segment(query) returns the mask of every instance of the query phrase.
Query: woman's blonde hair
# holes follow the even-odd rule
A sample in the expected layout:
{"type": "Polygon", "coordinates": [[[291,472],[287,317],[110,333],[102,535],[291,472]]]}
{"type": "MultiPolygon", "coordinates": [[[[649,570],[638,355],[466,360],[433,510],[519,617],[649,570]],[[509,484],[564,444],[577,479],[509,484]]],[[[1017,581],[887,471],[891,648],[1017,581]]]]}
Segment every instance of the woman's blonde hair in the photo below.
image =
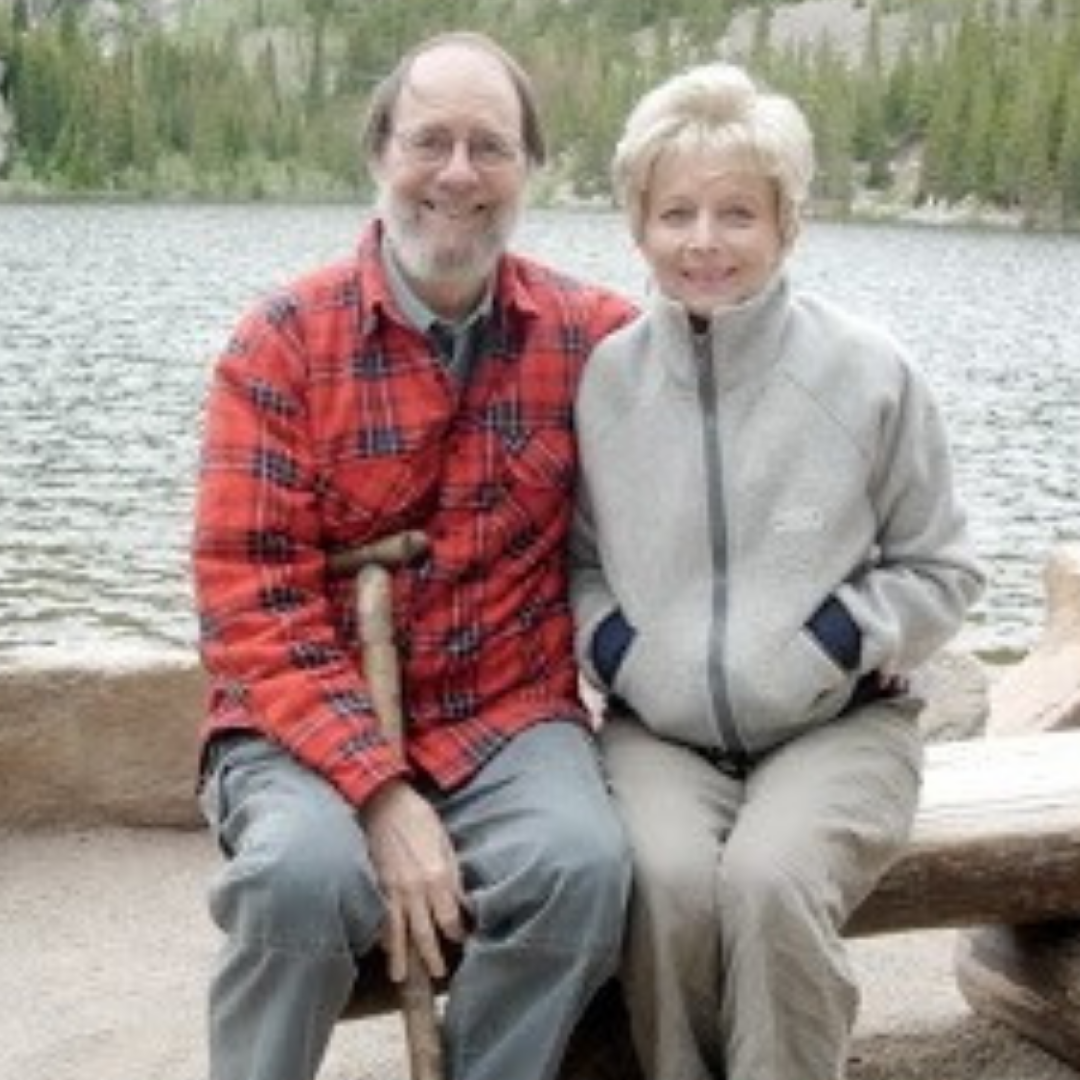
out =
{"type": "Polygon", "coordinates": [[[716,62],[692,68],[667,80],[646,94],[631,112],[613,156],[612,174],[616,198],[628,213],[634,236],[640,239],[644,223],[652,171],[660,156],[671,151],[714,151],[731,157],[734,165],[775,181],[782,229],[786,244],[793,240],[814,173],[813,137],[803,112],[790,98],[761,89],[742,68],[726,63],[716,62]]]}

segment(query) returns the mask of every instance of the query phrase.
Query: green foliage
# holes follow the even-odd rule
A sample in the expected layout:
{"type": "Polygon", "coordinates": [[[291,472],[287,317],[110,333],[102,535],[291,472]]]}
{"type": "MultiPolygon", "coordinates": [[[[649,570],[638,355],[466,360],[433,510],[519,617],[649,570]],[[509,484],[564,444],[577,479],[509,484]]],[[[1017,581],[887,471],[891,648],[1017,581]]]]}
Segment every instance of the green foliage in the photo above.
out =
{"type": "Polygon", "coordinates": [[[1080,23],[1071,0],[934,0],[863,0],[870,32],[854,50],[826,41],[779,42],[776,35],[775,0],[308,0],[232,0],[227,4],[201,2],[186,9],[180,30],[168,33],[150,25],[137,2],[115,5],[118,16],[106,34],[89,20],[90,5],[69,0],[49,20],[34,22],[27,0],[0,0],[0,58],[6,62],[6,92],[17,118],[16,152],[7,167],[22,189],[238,197],[354,195],[362,181],[355,148],[358,123],[371,88],[405,49],[423,36],[462,25],[491,32],[525,63],[537,83],[553,152],[544,190],[558,196],[605,197],[610,154],[629,108],[642,92],[675,69],[715,56],[736,11],[750,19],[744,63],[803,104],[814,126],[819,162],[816,196],[833,212],[846,213],[864,188],[889,198],[897,160],[921,162],[919,197],[949,204],[966,200],[1017,211],[1032,225],[1080,225],[1080,23]],[[897,18],[906,20],[903,44],[897,49],[887,32],[897,18]]]}
{"type": "Polygon", "coordinates": [[[923,181],[925,196],[953,202],[967,197],[1020,212],[1029,224],[1076,224],[1076,206],[1063,200],[1071,182],[1067,151],[1069,106],[1080,94],[1080,36],[1074,15],[1063,8],[1061,15],[1046,5],[1043,20],[1022,21],[1015,10],[989,0],[968,10],[946,43],[939,62],[936,99],[927,128],[923,181]]]}

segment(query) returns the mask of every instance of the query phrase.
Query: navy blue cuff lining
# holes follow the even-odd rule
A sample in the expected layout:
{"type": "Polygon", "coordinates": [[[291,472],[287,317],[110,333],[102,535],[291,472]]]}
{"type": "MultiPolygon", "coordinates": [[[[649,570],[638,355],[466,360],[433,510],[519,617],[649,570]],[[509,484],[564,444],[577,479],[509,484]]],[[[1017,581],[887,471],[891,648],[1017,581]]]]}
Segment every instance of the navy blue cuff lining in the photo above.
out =
{"type": "Polygon", "coordinates": [[[813,614],[807,624],[807,629],[824,650],[844,671],[853,672],[859,669],[862,649],[862,632],[840,599],[831,595],[813,614]]]}
{"type": "Polygon", "coordinates": [[[616,609],[603,619],[595,631],[590,644],[590,655],[593,666],[605,686],[612,687],[626,653],[634,638],[635,632],[632,626],[627,622],[620,609],[616,609]]]}

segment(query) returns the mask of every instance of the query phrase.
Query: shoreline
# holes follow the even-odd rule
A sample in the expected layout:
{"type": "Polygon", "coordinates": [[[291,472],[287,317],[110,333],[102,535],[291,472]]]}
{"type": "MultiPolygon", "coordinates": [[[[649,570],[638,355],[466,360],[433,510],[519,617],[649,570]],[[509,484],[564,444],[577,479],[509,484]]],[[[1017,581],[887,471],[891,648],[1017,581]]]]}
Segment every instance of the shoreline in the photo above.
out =
{"type": "MultiPolygon", "coordinates": [[[[1069,238],[1080,236],[1080,223],[1055,224],[1026,221],[1022,211],[983,206],[968,199],[955,204],[931,202],[923,206],[877,198],[865,192],[857,195],[850,209],[837,211],[822,205],[806,207],[805,223],[899,226],[932,229],[960,229],[1069,238]]],[[[363,190],[264,195],[178,192],[96,191],[51,191],[29,188],[12,190],[0,180],[0,206],[79,206],[94,207],[156,205],[176,207],[251,206],[312,207],[371,206],[371,193],[363,190]]],[[[539,194],[530,202],[528,210],[573,213],[620,212],[610,198],[539,194]]]]}

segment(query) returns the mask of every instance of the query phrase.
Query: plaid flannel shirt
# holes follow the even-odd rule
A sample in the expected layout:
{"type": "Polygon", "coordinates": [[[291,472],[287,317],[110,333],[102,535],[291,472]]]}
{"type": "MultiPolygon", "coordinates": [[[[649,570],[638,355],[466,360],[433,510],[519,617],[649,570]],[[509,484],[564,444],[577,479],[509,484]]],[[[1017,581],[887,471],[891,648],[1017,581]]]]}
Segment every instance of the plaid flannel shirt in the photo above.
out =
{"type": "Polygon", "coordinates": [[[596,342],[631,315],[627,302],[512,255],[501,261],[485,347],[467,387],[457,387],[423,335],[404,320],[393,299],[379,257],[380,229],[376,223],[364,234],[356,258],[311,274],[245,317],[217,365],[208,401],[194,539],[194,568],[202,652],[212,688],[204,738],[229,729],[255,729],[282,745],[359,805],[385,780],[419,772],[447,789],[464,781],[518,730],[553,717],[586,719],[578,697],[566,587],[565,546],[576,462],[571,408],[584,361],[596,342]],[[394,606],[408,717],[404,750],[383,737],[359,663],[351,583],[328,577],[327,554],[409,528],[425,529],[432,544],[430,555],[394,573],[394,606]]]}

